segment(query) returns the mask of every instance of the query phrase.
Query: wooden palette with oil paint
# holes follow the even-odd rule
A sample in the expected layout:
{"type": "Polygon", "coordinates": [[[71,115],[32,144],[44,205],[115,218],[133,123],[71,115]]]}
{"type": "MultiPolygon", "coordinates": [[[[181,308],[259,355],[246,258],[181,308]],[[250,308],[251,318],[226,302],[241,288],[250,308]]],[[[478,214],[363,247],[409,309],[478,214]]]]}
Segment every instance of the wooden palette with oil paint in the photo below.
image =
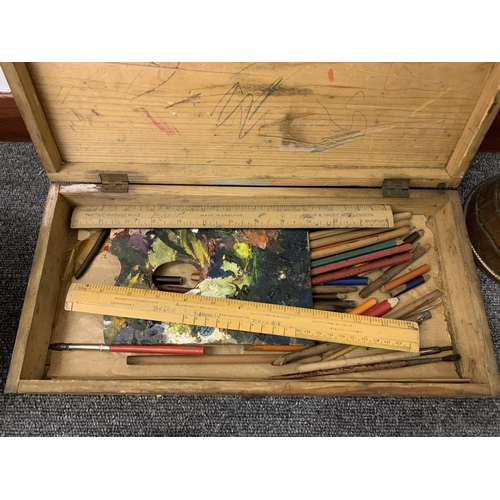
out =
{"type": "MultiPolygon", "coordinates": [[[[117,257],[121,264],[121,271],[115,285],[151,289],[155,289],[153,274],[184,276],[184,286],[195,288],[187,293],[199,293],[203,295],[302,307],[312,307],[312,295],[310,281],[310,264],[306,230],[285,229],[268,230],[205,229],[201,230],[175,229],[121,229],[111,231],[109,252],[117,257]],[[192,274],[197,274],[199,281],[191,281],[192,274]]],[[[194,343],[285,344],[313,344],[307,340],[189,325],[104,316],[104,334],[106,343],[129,344],[190,344],[194,343]]]]}

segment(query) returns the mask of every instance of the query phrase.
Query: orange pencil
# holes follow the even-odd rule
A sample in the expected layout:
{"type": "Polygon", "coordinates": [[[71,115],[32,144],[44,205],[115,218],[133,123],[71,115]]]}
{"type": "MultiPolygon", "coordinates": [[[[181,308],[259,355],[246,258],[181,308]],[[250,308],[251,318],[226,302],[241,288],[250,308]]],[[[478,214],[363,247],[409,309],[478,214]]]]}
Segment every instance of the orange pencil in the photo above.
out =
{"type": "Polygon", "coordinates": [[[417,277],[422,275],[430,270],[429,264],[425,264],[403,275],[388,282],[384,286],[380,287],[382,292],[388,292],[393,289],[417,277]]]}
{"type": "Polygon", "coordinates": [[[348,310],[348,314],[354,314],[361,315],[376,305],[377,305],[377,301],[375,298],[371,298],[359,305],[355,308],[349,311],[348,310]]]}

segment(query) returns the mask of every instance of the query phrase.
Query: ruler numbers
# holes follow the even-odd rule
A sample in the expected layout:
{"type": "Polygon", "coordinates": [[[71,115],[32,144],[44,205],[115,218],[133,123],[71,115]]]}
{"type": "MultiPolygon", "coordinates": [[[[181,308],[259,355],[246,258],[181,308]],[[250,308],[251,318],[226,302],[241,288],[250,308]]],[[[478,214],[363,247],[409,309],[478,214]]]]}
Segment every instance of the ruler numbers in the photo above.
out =
{"type": "Polygon", "coordinates": [[[209,297],[187,294],[181,296],[173,293],[103,285],[92,285],[72,284],[67,296],[66,309],[76,311],[152,320],[183,323],[264,334],[270,334],[315,340],[406,351],[417,352],[419,347],[418,324],[396,320],[358,316],[304,308],[209,297]]]}
{"type": "Polygon", "coordinates": [[[390,228],[394,225],[391,207],[384,205],[301,205],[279,206],[269,205],[247,206],[163,206],[107,206],[91,207],[83,206],[74,208],[70,227],[78,229],[105,228],[189,228],[263,228],[267,229],[290,228],[355,228],[359,227],[390,228]]]}

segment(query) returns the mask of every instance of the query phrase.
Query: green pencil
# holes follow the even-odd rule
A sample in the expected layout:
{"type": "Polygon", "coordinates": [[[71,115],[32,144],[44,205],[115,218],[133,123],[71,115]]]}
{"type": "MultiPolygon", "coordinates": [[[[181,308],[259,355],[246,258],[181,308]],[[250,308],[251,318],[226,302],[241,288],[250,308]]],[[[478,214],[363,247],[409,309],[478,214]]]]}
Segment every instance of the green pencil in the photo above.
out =
{"type": "Polygon", "coordinates": [[[332,256],[316,260],[311,261],[311,268],[313,268],[328,264],[334,263],[374,252],[391,248],[395,247],[402,243],[402,239],[395,239],[375,244],[332,256]]]}

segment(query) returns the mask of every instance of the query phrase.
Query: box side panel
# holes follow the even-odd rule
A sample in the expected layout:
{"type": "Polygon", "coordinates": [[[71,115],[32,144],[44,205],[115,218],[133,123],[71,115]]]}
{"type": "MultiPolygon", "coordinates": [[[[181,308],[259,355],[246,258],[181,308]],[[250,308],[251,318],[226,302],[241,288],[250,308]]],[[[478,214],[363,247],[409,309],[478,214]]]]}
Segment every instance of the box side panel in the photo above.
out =
{"type": "Polygon", "coordinates": [[[491,387],[492,395],[498,395],[500,391],[500,382],[497,363],[494,353],[489,327],[480,290],[475,266],[458,193],[453,191],[450,195],[451,200],[435,215],[436,233],[436,240],[442,256],[440,263],[444,277],[443,281],[445,288],[444,293],[448,296],[447,307],[447,320],[454,333],[454,350],[463,356],[460,362],[461,376],[472,379],[476,382],[487,384],[491,387]]]}
{"type": "Polygon", "coordinates": [[[430,397],[482,397],[491,396],[490,386],[478,384],[400,383],[367,382],[359,383],[335,383],[278,381],[255,381],[251,382],[229,381],[212,382],[208,381],[149,381],[145,380],[127,381],[79,380],[43,380],[41,381],[21,381],[19,388],[19,392],[34,393],[47,393],[94,394],[197,394],[201,395],[220,394],[251,395],[272,395],[347,396],[430,397]]]}
{"type": "Polygon", "coordinates": [[[5,389],[6,392],[16,392],[20,378],[42,378],[59,290],[63,256],[66,250],[68,242],[70,209],[68,205],[58,194],[59,186],[52,185],[49,191],[31,271],[8,376],[5,389]]]}
{"type": "Polygon", "coordinates": [[[130,174],[132,182],[167,183],[232,183],[300,185],[379,185],[383,178],[395,175],[414,179],[416,184],[432,178],[435,184],[450,181],[446,166],[482,93],[493,63],[129,63],[32,63],[28,66],[40,100],[66,165],[57,180],[94,182],[99,172],[115,168],[130,174]]]}
{"type": "Polygon", "coordinates": [[[481,97],[478,102],[465,127],[456,149],[454,151],[449,163],[447,170],[450,176],[454,178],[453,186],[457,187],[496,116],[500,107],[500,63],[497,63],[492,69],[491,73],[486,82],[481,97]]]}

